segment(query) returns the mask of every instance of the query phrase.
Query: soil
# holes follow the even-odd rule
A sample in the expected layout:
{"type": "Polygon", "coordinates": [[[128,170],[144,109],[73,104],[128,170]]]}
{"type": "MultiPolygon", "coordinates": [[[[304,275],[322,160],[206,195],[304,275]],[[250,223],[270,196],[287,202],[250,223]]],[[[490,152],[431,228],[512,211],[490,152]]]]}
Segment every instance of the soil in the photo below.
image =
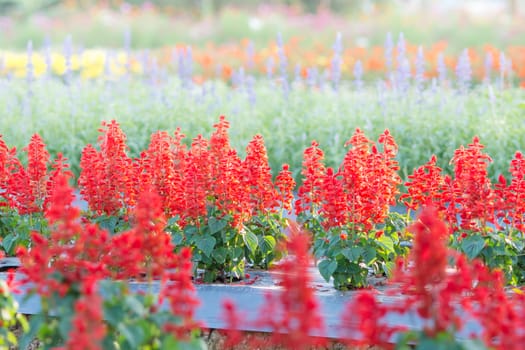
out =
{"type": "MultiPolygon", "coordinates": [[[[225,345],[226,337],[224,333],[218,330],[213,329],[209,330],[203,330],[202,337],[207,345],[209,350],[221,350],[226,349],[225,345]]],[[[255,350],[248,340],[254,338],[264,343],[264,340],[269,339],[269,334],[265,333],[252,333],[245,333],[249,335],[242,343],[235,347],[235,350],[255,350]]],[[[322,350],[380,350],[380,348],[367,346],[355,347],[350,347],[344,344],[332,340],[327,346],[322,348],[322,350]]],[[[41,345],[37,338],[35,339],[26,350],[36,350],[41,345]]],[[[12,330],[19,339],[21,337],[22,331],[21,327],[14,327],[12,330]]],[[[283,347],[263,347],[267,350],[285,350],[283,347]]],[[[11,346],[9,350],[19,350],[19,348],[11,346]]],[[[32,316],[28,315],[26,316],[28,319],[32,316]]]]}

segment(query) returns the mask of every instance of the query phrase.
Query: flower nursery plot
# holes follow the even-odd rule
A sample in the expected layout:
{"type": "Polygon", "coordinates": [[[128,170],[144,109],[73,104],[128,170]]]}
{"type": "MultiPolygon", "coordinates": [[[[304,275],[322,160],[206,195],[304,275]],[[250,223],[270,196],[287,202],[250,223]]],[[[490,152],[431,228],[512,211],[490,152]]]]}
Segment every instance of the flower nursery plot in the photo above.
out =
{"type": "Polygon", "coordinates": [[[0,288],[0,348],[25,348],[36,341],[43,349],[206,349],[205,330],[220,333],[223,348],[273,348],[306,349],[332,346],[393,348],[520,349],[524,340],[525,276],[525,165],[523,138],[525,99],[520,83],[523,78],[523,49],[481,52],[469,48],[454,57],[443,55],[438,45],[428,49],[407,44],[402,33],[395,39],[389,34],[384,47],[366,51],[345,47],[344,37],[336,34],[333,49],[307,53],[278,37],[275,46],[244,56],[248,45],[202,52],[187,46],[152,53],[132,51],[128,46],[120,53],[105,51],[75,53],[70,40],[60,55],[28,45],[26,54],[6,54],[0,82],[0,240],[1,269],[0,288]],[[238,58],[237,62],[212,69],[211,54],[216,61],[238,58]]]}

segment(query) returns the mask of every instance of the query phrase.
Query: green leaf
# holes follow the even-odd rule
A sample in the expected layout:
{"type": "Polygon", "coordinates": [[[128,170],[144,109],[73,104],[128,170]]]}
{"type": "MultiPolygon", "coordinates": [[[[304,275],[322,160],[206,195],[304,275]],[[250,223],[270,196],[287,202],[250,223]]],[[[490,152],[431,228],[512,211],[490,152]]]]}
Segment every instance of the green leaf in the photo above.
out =
{"type": "Polygon", "coordinates": [[[395,266],[395,263],[391,261],[387,261],[382,263],[382,268],[386,276],[390,277],[395,266]]]}
{"type": "Polygon", "coordinates": [[[168,334],[163,340],[161,345],[160,350],[164,350],[179,349],[180,347],[180,342],[174,337],[170,334],[168,334]]]}
{"type": "Polygon", "coordinates": [[[115,216],[104,216],[97,220],[99,227],[108,231],[112,234],[116,232],[115,231],[118,221],[118,218],[115,216]]]}
{"type": "Polygon", "coordinates": [[[176,216],[169,218],[169,220],[167,222],[167,226],[169,227],[177,224],[180,218],[177,216],[176,216]]]}
{"type": "Polygon", "coordinates": [[[4,249],[7,253],[11,252],[13,245],[15,242],[17,238],[16,234],[12,233],[7,235],[2,239],[1,243],[4,249]]]}
{"type": "Polygon", "coordinates": [[[218,247],[218,248],[213,250],[212,255],[211,253],[212,258],[220,264],[222,264],[225,262],[227,254],[227,249],[224,247],[218,247]]]}
{"type": "Polygon", "coordinates": [[[225,220],[218,219],[214,217],[210,217],[208,220],[208,224],[209,230],[212,235],[220,231],[227,226],[227,221],[225,220]]]}
{"type": "Polygon", "coordinates": [[[107,301],[104,306],[104,316],[107,322],[111,325],[115,327],[125,317],[125,312],[121,304],[120,303],[115,305],[107,305],[107,301]]]}
{"type": "Polygon", "coordinates": [[[360,258],[364,251],[363,247],[355,246],[354,247],[346,248],[341,251],[341,252],[349,261],[353,262],[357,262],[360,258]]]}
{"type": "Polygon", "coordinates": [[[207,257],[211,256],[211,254],[216,243],[216,239],[214,237],[210,236],[205,236],[196,241],[196,245],[198,249],[200,249],[207,257]]]}
{"type": "Polygon", "coordinates": [[[274,237],[269,235],[264,235],[266,236],[260,236],[259,239],[259,244],[261,251],[265,253],[274,251],[276,245],[276,241],[274,237]]]}
{"type": "Polygon", "coordinates": [[[245,245],[249,248],[250,252],[254,253],[257,249],[258,245],[258,241],[257,237],[254,233],[247,229],[246,229],[243,235],[242,235],[245,245]]]}
{"type": "Polygon", "coordinates": [[[236,247],[231,250],[231,255],[233,260],[239,259],[243,256],[244,250],[240,247],[236,247]]]}
{"type": "Polygon", "coordinates": [[[136,315],[140,317],[146,316],[147,312],[147,311],[144,307],[144,306],[136,297],[132,295],[129,295],[125,297],[125,303],[128,308],[136,315]]]}
{"type": "Polygon", "coordinates": [[[144,339],[144,330],[140,326],[136,325],[127,325],[123,323],[118,323],[117,330],[123,335],[125,339],[129,344],[132,349],[139,349],[144,339]]]}
{"type": "Polygon", "coordinates": [[[477,257],[484,247],[485,243],[484,238],[478,235],[471,235],[466,237],[462,240],[462,241],[460,245],[461,250],[466,254],[469,259],[473,259],[473,258],[477,257]]]}
{"type": "Polygon", "coordinates": [[[364,259],[365,264],[369,266],[371,264],[376,260],[376,255],[377,253],[375,248],[371,246],[367,246],[364,250],[364,251],[362,255],[364,259]]]}
{"type": "Polygon", "coordinates": [[[391,238],[385,235],[383,235],[377,240],[380,246],[384,248],[387,252],[388,253],[395,253],[394,242],[391,238]]]}
{"type": "Polygon", "coordinates": [[[319,263],[318,268],[320,273],[325,280],[325,281],[329,282],[331,277],[336,270],[337,268],[337,261],[333,260],[333,261],[328,260],[324,260],[319,263]]]}
{"type": "Polygon", "coordinates": [[[176,246],[180,245],[183,241],[184,239],[184,235],[180,232],[175,232],[177,233],[172,233],[172,243],[176,246]]]}

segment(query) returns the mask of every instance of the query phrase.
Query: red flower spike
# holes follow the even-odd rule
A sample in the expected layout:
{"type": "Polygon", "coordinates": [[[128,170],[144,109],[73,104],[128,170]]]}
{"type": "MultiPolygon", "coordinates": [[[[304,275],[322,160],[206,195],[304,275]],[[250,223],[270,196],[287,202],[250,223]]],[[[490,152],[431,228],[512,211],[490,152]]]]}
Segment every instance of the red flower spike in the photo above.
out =
{"type": "Polygon", "coordinates": [[[462,146],[455,152],[451,162],[454,166],[454,177],[449,190],[445,191],[443,200],[448,203],[446,215],[447,219],[450,223],[456,223],[458,214],[461,219],[461,223],[458,226],[463,229],[480,231],[485,229],[488,224],[494,224],[495,220],[495,204],[496,200],[494,191],[488,175],[487,167],[492,160],[490,157],[482,152],[483,146],[479,141],[479,137],[474,137],[472,142],[466,149],[462,146]]]}
{"type": "Polygon", "coordinates": [[[289,168],[289,164],[283,164],[282,169],[276,177],[275,182],[275,186],[278,191],[278,200],[281,204],[281,208],[290,212],[293,210],[292,206],[294,198],[293,190],[295,189],[296,183],[289,168]]]}
{"type": "Polygon", "coordinates": [[[295,204],[295,212],[297,216],[303,212],[316,213],[321,202],[322,198],[321,186],[323,177],[325,173],[324,156],[324,152],[319,147],[319,143],[313,140],[310,148],[305,149],[303,156],[302,170],[301,173],[303,176],[303,182],[298,191],[298,199],[295,204]]]}
{"type": "Polygon", "coordinates": [[[42,139],[38,134],[34,134],[31,138],[30,142],[24,150],[27,152],[28,160],[27,170],[31,191],[35,201],[29,210],[32,212],[41,211],[47,194],[46,190],[47,174],[47,169],[50,156],[42,139]]]}
{"type": "Polygon", "coordinates": [[[271,170],[268,161],[267,152],[262,135],[255,135],[246,148],[246,157],[243,163],[244,175],[248,185],[247,190],[250,195],[250,206],[252,209],[252,216],[269,211],[274,211],[278,206],[277,193],[273,185],[271,170]]]}
{"type": "Polygon", "coordinates": [[[337,176],[332,168],[327,168],[324,176],[322,179],[322,201],[319,212],[322,217],[327,219],[322,223],[325,229],[329,229],[332,227],[343,227],[347,222],[347,214],[350,209],[346,200],[342,181],[337,176]]]}
{"type": "Polygon", "coordinates": [[[434,154],[426,164],[414,170],[413,174],[408,176],[409,180],[405,185],[407,189],[407,193],[402,194],[398,200],[402,201],[408,209],[416,210],[422,206],[431,205],[441,206],[443,195],[444,178],[442,175],[442,169],[437,166],[437,158],[434,154]]]}
{"type": "Polygon", "coordinates": [[[82,152],[80,163],[81,171],[79,178],[80,191],[90,208],[98,214],[115,215],[122,209],[126,210],[135,205],[138,186],[136,182],[138,175],[132,161],[127,155],[126,137],[115,120],[109,123],[103,122],[100,130],[101,134],[98,139],[100,151],[96,151],[93,146],[87,145],[82,152]]]}
{"type": "Polygon", "coordinates": [[[189,222],[199,223],[198,219],[206,215],[206,205],[208,190],[210,187],[210,168],[209,143],[202,135],[198,135],[193,141],[185,161],[184,174],[184,190],[186,207],[181,216],[184,221],[189,222]]]}

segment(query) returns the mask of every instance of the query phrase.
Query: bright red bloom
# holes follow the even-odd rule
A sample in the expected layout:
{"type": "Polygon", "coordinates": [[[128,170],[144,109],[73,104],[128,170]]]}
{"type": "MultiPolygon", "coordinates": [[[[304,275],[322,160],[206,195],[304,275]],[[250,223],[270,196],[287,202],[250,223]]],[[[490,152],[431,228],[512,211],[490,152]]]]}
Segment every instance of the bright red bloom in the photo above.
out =
{"type": "Polygon", "coordinates": [[[525,231],[525,158],[521,152],[516,152],[515,155],[510,164],[509,171],[511,175],[511,182],[507,185],[505,178],[501,175],[498,182],[495,186],[495,193],[497,197],[496,204],[499,217],[503,217],[504,223],[513,227],[521,231],[525,231]]]}
{"type": "Polygon", "coordinates": [[[37,293],[44,297],[49,296],[53,291],[65,296],[72,284],[80,282],[87,278],[102,278],[107,275],[106,266],[100,261],[109,240],[108,233],[93,225],[82,226],[79,218],[80,210],[72,205],[74,197],[73,191],[68,182],[68,176],[64,174],[58,174],[55,180],[55,184],[45,215],[49,223],[51,232],[49,237],[44,237],[38,233],[32,232],[32,249],[28,251],[22,247],[18,252],[22,265],[21,271],[27,276],[26,281],[33,283],[37,293]],[[59,278],[55,272],[58,272],[59,278]]]}
{"type": "Polygon", "coordinates": [[[31,138],[30,142],[24,150],[28,152],[28,159],[27,172],[29,176],[30,185],[35,201],[35,206],[41,210],[46,196],[47,169],[50,158],[50,156],[42,139],[38,134],[34,134],[31,138]]]}
{"type": "Polygon", "coordinates": [[[191,335],[191,331],[201,327],[202,325],[194,320],[195,309],[200,304],[195,294],[195,288],[192,281],[192,271],[191,250],[185,246],[178,254],[172,254],[171,263],[166,266],[165,276],[168,282],[164,284],[160,293],[161,301],[167,299],[172,314],[179,317],[180,321],[176,324],[172,323],[166,325],[164,331],[172,333],[178,339],[186,339],[191,335]]]}
{"type": "Polygon", "coordinates": [[[319,147],[319,142],[313,141],[310,147],[305,150],[303,156],[303,167],[301,173],[304,179],[302,184],[298,190],[298,199],[295,204],[295,213],[298,215],[304,212],[316,213],[322,200],[322,192],[321,187],[322,183],[322,179],[325,173],[324,156],[324,152],[319,147]]]}
{"type": "Polygon", "coordinates": [[[293,210],[292,206],[294,198],[293,190],[295,189],[296,183],[289,168],[289,164],[283,164],[282,169],[276,177],[275,181],[275,185],[278,191],[278,200],[281,204],[281,208],[290,212],[293,210]]]}
{"type": "Polygon", "coordinates": [[[246,148],[246,157],[243,164],[245,179],[247,183],[247,190],[250,196],[250,205],[253,215],[276,210],[278,206],[277,193],[273,185],[271,170],[268,161],[267,152],[262,135],[255,135],[246,148]]]}
{"type": "Polygon", "coordinates": [[[3,198],[7,200],[7,191],[9,175],[10,175],[8,167],[9,150],[3,139],[2,135],[0,133],[0,198],[4,197],[3,198]]]}
{"type": "Polygon", "coordinates": [[[467,230],[482,230],[486,228],[489,223],[494,223],[496,198],[489,178],[487,168],[492,159],[487,155],[482,152],[483,146],[479,141],[479,137],[474,137],[472,142],[466,149],[462,146],[456,150],[451,162],[454,166],[454,178],[452,181],[450,189],[445,191],[443,201],[448,203],[447,210],[447,220],[452,224],[457,222],[456,216],[459,215],[461,219],[460,228],[467,230]]]}
{"type": "Polygon", "coordinates": [[[134,206],[136,199],[138,186],[136,182],[138,177],[136,170],[127,154],[126,137],[115,120],[109,123],[103,122],[98,140],[100,151],[96,150],[93,146],[87,145],[82,152],[80,163],[81,171],[78,182],[82,196],[88,202],[90,209],[98,214],[115,215],[122,209],[127,209],[134,206]]]}
{"type": "Polygon", "coordinates": [[[348,213],[347,222],[362,226],[363,230],[367,231],[377,224],[383,223],[388,213],[390,206],[396,204],[396,197],[401,180],[398,174],[398,164],[394,159],[397,153],[398,147],[387,129],[380,135],[378,142],[384,150],[379,150],[374,143],[365,136],[362,130],[357,128],[353,136],[346,142],[345,146],[351,145],[343,161],[338,174],[341,178],[347,203],[348,213]]]}
{"type": "Polygon", "coordinates": [[[414,170],[413,174],[408,176],[410,181],[404,183],[408,192],[401,195],[399,199],[404,202],[405,205],[408,209],[415,210],[424,205],[440,205],[442,200],[442,196],[444,181],[442,174],[442,169],[437,166],[437,157],[433,154],[429,161],[424,165],[414,170]]]}
{"type": "Polygon", "coordinates": [[[202,135],[198,135],[193,141],[185,162],[184,175],[184,190],[186,207],[181,216],[184,222],[194,222],[198,225],[198,218],[206,216],[207,213],[206,206],[207,197],[210,186],[210,167],[208,141],[202,135]]]}
{"type": "Polygon", "coordinates": [[[233,348],[241,342],[243,338],[242,330],[243,318],[239,314],[236,309],[234,302],[230,300],[223,300],[222,305],[223,313],[223,317],[225,324],[226,331],[225,332],[226,338],[224,346],[227,349],[233,348]]]}
{"type": "Polygon", "coordinates": [[[340,227],[346,225],[347,221],[347,214],[350,209],[346,200],[343,184],[334,172],[332,168],[327,168],[324,176],[322,180],[322,194],[323,200],[321,204],[319,212],[322,217],[327,218],[322,223],[325,229],[328,229],[332,227],[340,227]]]}

